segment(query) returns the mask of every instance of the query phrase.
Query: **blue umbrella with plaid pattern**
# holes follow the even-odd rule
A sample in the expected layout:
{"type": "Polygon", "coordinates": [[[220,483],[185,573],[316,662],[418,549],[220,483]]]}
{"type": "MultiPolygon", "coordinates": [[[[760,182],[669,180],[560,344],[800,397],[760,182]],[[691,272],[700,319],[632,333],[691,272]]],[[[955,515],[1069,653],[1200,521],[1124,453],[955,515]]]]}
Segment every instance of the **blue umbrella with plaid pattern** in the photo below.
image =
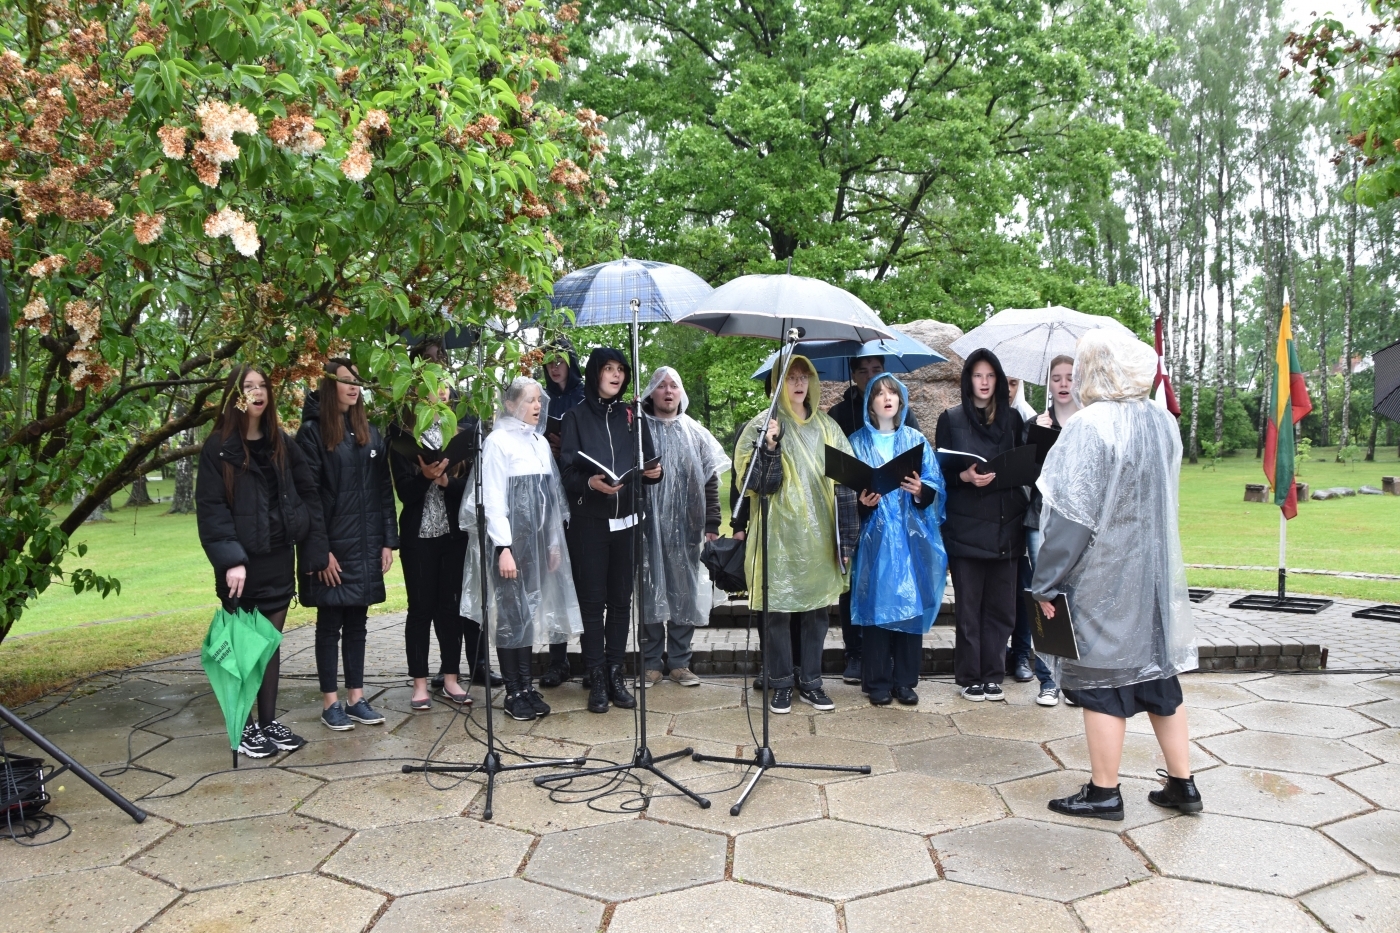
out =
{"type": "Polygon", "coordinates": [[[574,312],[576,326],[588,326],[633,323],[632,300],[639,302],[638,318],[639,322],[670,322],[690,312],[713,291],[712,287],[697,275],[681,266],[659,262],[625,258],[590,266],[566,275],[555,283],[552,303],[555,308],[566,308],[574,312]]]}

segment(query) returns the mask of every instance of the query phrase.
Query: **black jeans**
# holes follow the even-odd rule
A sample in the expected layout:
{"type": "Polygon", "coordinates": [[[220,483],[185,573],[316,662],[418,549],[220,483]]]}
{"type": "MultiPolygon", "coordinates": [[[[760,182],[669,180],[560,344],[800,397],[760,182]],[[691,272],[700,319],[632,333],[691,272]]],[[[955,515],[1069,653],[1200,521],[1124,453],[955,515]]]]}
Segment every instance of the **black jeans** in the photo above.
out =
{"type": "Polygon", "coordinates": [[[798,682],[804,690],[822,686],[822,657],[825,639],[829,625],[828,608],[824,608],[798,613],[769,612],[768,628],[762,644],[770,688],[791,688],[798,682]],[[800,630],[800,642],[798,666],[794,668],[792,629],[794,625],[800,630]]]}
{"type": "Polygon", "coordinates": [[[1028,555],[1023,555],[1018,562],[1018,589],[1016,603],[1016,618],[1007,665],[1009,669],[1022,659],[1033,662],[1033,670],[1042,687],[1054,685],[1053,675],[1047,666],[1034,651],[1029,614],[1023,592],[1029,588],[1033,579],[1035,555],[1039,548],[1034,544],[1039,529],[1027,529],[1028,555]]]}
{"type": "Polygon", "coordinates": [[[408,602],[405,636],[409,676],[415,678],[429,677],[430,628],[436,632],[440,652],[442,673],[460,676],[462,650],[465,643],[472,670],[479,659],[481,631],[478,623],[460,615],[460,596],[467,542],[444,536],[430,539],[403,539],[400,552],[408,602]]]}
{"type": "Polygon", "coordinates": [[[901,632],[876,626],[864,626],[863,641],[866,650],[861,664],[864,684],[870,694],[889,693],[896,686],[913,687],[917,686],[922,652],[922,635],[915,633],[901,632]]]}
{"type": "Polygon", "coordinates": [[[324,606],[317,608],[315,636],[315,657],[320,688],[323,693],[332,693],[337,691],[337,653],[343,653],[345,685],[348,690],[362,689],[364,685],[364,661],[367,637],[366,630],[368,607],[363,606],[349,607],[324,606]]]}
{"type": "Polygon", "coordinates": [[[586,671],[605,665],[619,665],[625,662],[633,585],[633,544],[635,527],[611,532],[607,519],[581,515],[573,518],[565,532],[583,627],[581,643],[586,671]]]}
{"type": "Polygon", "coordinates": [[[851,620],[851,595],[849,590],[841,595],[839,602],[841,616],[840,621],[846,660],[850,661],[863,658],[863,645],[866,626],[854,625],[851,620]]]}
{"type": "Polygon", "coordinates": [[[955,681],[960,687],[989,683],[1001,684],[1004,680],[1008,641],[1014,628],[1017,593],[1017,561],[1013,559],[984,559],[952,557],[949,562],[955,596],[955,681]]]}

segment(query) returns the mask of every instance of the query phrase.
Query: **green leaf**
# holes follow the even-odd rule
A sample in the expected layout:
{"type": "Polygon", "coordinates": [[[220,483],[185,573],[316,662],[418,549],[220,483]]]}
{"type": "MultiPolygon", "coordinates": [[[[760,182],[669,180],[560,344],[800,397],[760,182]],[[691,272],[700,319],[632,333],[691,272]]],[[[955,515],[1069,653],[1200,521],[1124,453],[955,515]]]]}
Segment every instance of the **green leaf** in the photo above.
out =
{"type": "Polygon", "coordinates": [[[137,58],[151,56],[155,56],[157,53],[156,49],[148,43],[144,43],[132,47],[123,57],[123,62],[129,62],[137,58]]]}
{"type": "Polygon", "coordinates": [[[178,107],[180,103],[182,90],[178,68],[172,61],[167,60],[162,62],[160,66],[161,77],[166,91],[167,97],[172,107],[178,107]]]}
{"type": "Polygon", "coordinates": [[[274,84],[285,93],[293,97],[300,96],[301,90],[295,79],[285,71],[277,74],[273,81],[274,84]]]}

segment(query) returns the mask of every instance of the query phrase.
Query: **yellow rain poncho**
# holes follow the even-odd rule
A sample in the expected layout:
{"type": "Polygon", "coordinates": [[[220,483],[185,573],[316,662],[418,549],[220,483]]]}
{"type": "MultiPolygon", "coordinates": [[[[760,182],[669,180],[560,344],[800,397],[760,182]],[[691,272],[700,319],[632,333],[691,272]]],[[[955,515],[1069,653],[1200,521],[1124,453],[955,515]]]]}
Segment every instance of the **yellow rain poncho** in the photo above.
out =
{"type": "MultiPolygon", "coordinates": [[[[837,551],[835,482],[825,477],[825,447],[829,445],[851,454],[846,436],[833,419],[815,408],[822,394],[815,368],[804,356],[794,356],[791,368],[805,368],[810,375],[806,402],[812,414],[794,412],[781,384],[776,414],[781,430],[779,445],[784,479],[778,492],[769,498],[770,531],[768,541],[769,610],[785,612],[802,612],[834,605],[847,586],[837,551]]],[[[747,535],[746,566],[750,603],[756,610],[762,606],[762,552],[763,530],[758,495],[750,489],[750,522],[747,535]]],[[[738,482],[742,484],[752,458],[756,436],[766,427],[766,411],[747,424],[739,438],[733,460],[738,482]]]]}

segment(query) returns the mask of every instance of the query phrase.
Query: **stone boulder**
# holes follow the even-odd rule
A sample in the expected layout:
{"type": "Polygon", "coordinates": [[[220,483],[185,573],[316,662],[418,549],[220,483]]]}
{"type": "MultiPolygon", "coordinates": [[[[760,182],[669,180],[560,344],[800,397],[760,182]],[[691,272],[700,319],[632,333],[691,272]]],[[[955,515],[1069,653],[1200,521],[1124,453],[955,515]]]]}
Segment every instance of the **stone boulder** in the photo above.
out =
{"type": "MultiPolygon", "coordinates": [[[[964,334],[955,326],[930,319],[898,324],[895,328],[949,358],[947,362],[925,367],[912,373],[899,374],[899,378],[907,385],[910,395],[910,406],[926,435],[931,439],[939,416],[944,409],[961,404],[960,383],[963,360],[949,349],[949,345],[964,334]]],[[[840,401],[849,383],[828,381],[823,383],[820,406],[823,411],[840,401]]]]}

